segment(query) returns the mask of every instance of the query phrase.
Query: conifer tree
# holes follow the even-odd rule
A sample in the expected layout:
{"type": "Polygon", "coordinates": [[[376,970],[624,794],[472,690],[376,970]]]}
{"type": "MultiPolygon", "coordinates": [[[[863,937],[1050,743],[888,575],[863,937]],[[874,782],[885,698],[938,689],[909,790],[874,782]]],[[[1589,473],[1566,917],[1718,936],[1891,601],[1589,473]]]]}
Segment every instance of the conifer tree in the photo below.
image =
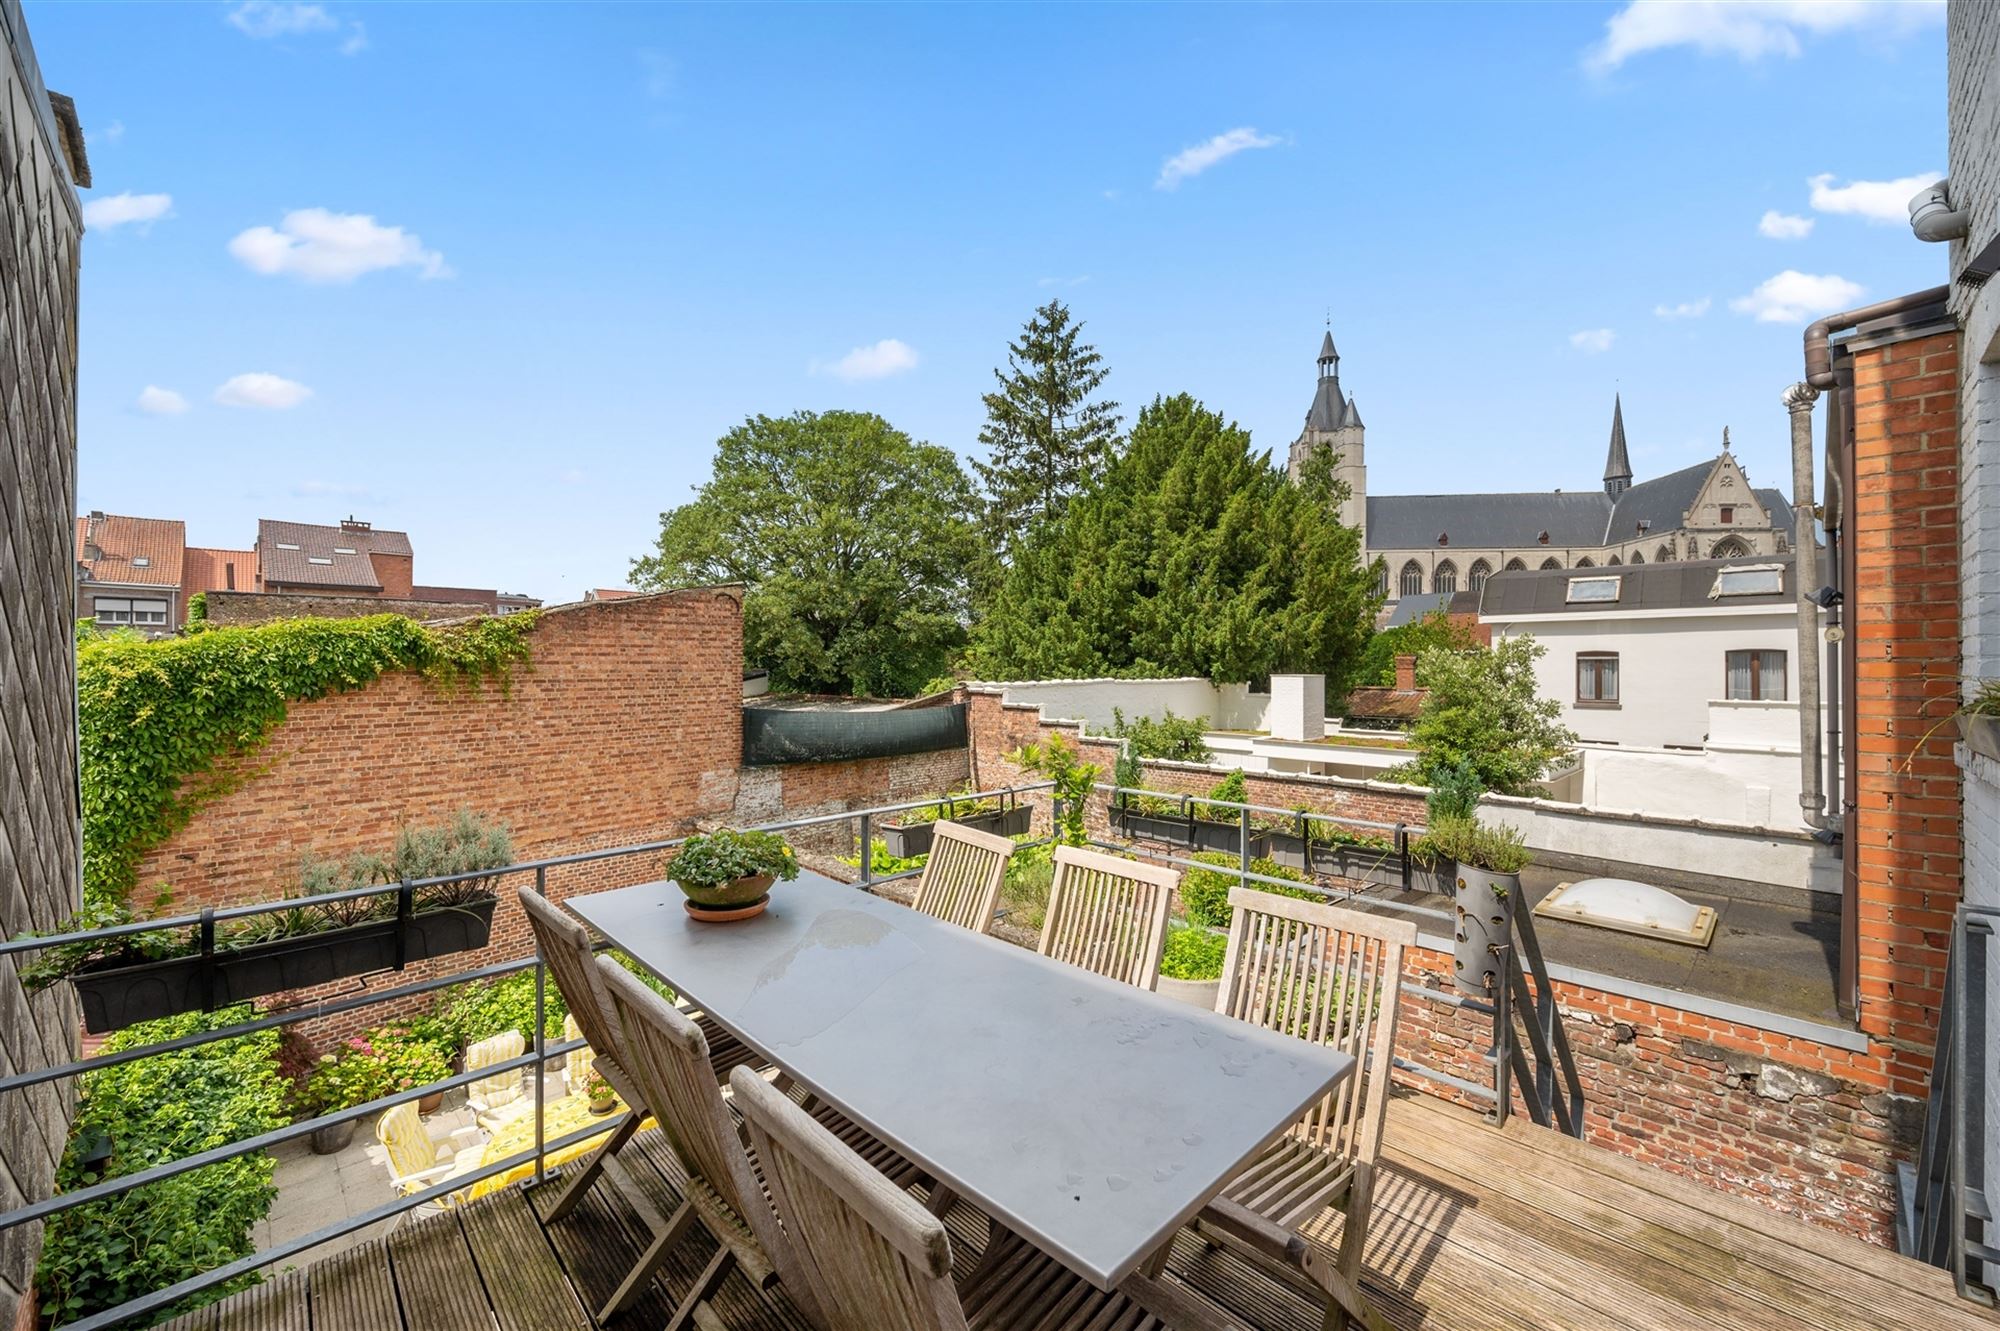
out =
{"type": "Polygon", "coordinates": [[[1037,311],[1008,349],[1008,369],[995,371],[998,389],[982,396],[988,417],[977,438],[988,448],[988,459],[973,463],[987,494],[987,519],[997,551],[1012,553],[1035,524],[1060,516],[1071,497],[1092,483],[1115,455],[1120,421],[1115,402],[1090,400],[1109,373],[1095,347],[1079,341],[1083,326],[1060,300],[1052,300],[1037,311]]]}

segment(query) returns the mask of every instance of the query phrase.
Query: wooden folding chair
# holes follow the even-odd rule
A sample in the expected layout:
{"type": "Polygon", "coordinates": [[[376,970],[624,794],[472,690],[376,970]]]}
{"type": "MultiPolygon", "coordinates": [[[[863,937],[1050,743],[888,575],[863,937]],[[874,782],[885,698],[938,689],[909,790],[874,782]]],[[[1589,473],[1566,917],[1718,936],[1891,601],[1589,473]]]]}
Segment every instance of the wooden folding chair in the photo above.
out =
{"type": "Polygon", "coordinates": [[[912,903],[917,910],[982,934],[988,932],[996,910],[1007,863],[1015,848],[1011,839],[946,821],[934,825],[933,842],[912,903]]]}
{"type": "Polygon", "coordinates": [[[1147,990],[1156,988],[1170,896],[1181,875],[1171,868],[1146,864],[1091,850],[1061,845],[1054,851],[1054,874],[1039,947],[1041,954],[1147,990]]]}
{"type": "Polygon", "coordinates": [[[1178,1288],[1139,1278],[1112,1292],[1098,1290],[1050,1256],[998,1225],[976,1269],[955,1289],[950,1239],[942,1222],[864,1163],[781,1092],[742,1068],[730,1078],[735,1101],[746,1122],[772,1205],[784,1227],[785,1243],[775,1254],[786,1291],[812,1308],[812,1320],[825,1331],[968,1331],[1081,1331],[1114,1327],[1119,1331],[1159,1331],[1167,1326],[1229,1325],[1217,1310],[1178,1288]]]}
{"type": "Polygon", "coordinates": [[[1265,1028],[1340,1049],[1356,1059],[1356,1069],[1207,1206],[1196,1221],[1199,1231],[1327,1299],[1326,1327],[1342,1331],[1355,1322],[1380,1331],[1388,1327],[1361,1292],[1362,1255],[1390,1082],[1404,950],[1417,940],[1414,924],[1236,886],[1228,896],[1234,910],[1216,1011],[1265,1028]],[[1294,1235],[1297,1227],[1329,1206],[1345,1213],[1340,1246],[1333,1265],[1294,1235]]]}

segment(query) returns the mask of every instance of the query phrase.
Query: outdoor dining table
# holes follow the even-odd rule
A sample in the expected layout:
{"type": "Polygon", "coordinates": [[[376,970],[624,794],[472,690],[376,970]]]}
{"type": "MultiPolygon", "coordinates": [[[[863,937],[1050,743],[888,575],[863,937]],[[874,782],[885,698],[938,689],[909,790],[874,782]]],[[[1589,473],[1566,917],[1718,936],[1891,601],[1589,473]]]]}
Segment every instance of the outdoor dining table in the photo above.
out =
{"type": "Polygon", "coordinates": [[[1107,1290],[1126,1277],[1313,1103],[1355,1070],[1352,1057],[1100,977],[808,871],[777,886],[763,915],[722,925],[691,920],[673,883],[658,882],[570,898],[567,904],[587,923],[797,1082],[999,1221],[1107,1290]]]}

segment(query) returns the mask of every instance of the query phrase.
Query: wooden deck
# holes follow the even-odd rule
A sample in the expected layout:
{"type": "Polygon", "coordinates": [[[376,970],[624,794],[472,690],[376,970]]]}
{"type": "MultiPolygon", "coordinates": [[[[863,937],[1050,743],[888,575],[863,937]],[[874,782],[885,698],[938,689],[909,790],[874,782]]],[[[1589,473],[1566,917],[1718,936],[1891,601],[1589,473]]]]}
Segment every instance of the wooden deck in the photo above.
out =
{"type": "MultiPolygon", "coordinates": [[[[1368,1292],[1398,1328],[1450,1331],[1768,1331],[1997,1328],[2000,1321],[1955,1297],[1947,1274],[1519,1121],[1498,1132],[1471,1114],[1422,1095],[1400,1095],[1391,1103],[1387,1144],[1367,1249],[1368,1292]]],[[[553,1331],[594,1329],[585,1308],[598,1306],[634,1258],[642,1241],[635,1216],[602,1185],[569,1219],[549,1228],[539,1223],[554,1191],[508,1191],[449,1214],[408,1221],[388,1237],[272,1278],[261,1286],[173,1322],[174,1331],[553,1331]]],[[[1317,1331],[1320,1319],[1302,1303],[1232,1259],[1183,1236],[1168,1269],[1266,1331],[1317,1331]]],[[[806,1324],[780,1294],[766,1299],[733,1274],[719,1295],[718,1312],[729,1331],[806,1331],[806,1324]]],[[[645,1298],[606,1331],[658,1327],[711,1251],[706,1235],[689,1241],[645,1298]]],[[[673,1202],[679,1169],[656,1132],[635,1139],[653,1168],[633,1170],[664,1210],[673,1202]]],[[[984,1242],[984,1221],[961,1203],[949,1216],[962,1267],[984,1242]]],[[[1332,1216],[1308,1236],[1332,1245],[1339,1226],[1332,1216]]]]}

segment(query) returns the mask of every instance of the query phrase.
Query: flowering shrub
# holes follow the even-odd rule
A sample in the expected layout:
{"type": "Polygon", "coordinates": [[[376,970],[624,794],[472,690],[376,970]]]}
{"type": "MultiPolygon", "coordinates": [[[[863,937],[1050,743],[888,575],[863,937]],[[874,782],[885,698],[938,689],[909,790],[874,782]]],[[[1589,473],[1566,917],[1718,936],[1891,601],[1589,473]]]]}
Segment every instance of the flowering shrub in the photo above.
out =
{"type": "Polygon", "coordinates": [[[411,1023],[398,1023],[377,1028],[363,1037],[371,1052],[371,1059],[379,1065],[384,1088],[376,1094],[384,1095],[441,1081],[451,1076],[451,1054],[435,1033],[411,1023]]]}

